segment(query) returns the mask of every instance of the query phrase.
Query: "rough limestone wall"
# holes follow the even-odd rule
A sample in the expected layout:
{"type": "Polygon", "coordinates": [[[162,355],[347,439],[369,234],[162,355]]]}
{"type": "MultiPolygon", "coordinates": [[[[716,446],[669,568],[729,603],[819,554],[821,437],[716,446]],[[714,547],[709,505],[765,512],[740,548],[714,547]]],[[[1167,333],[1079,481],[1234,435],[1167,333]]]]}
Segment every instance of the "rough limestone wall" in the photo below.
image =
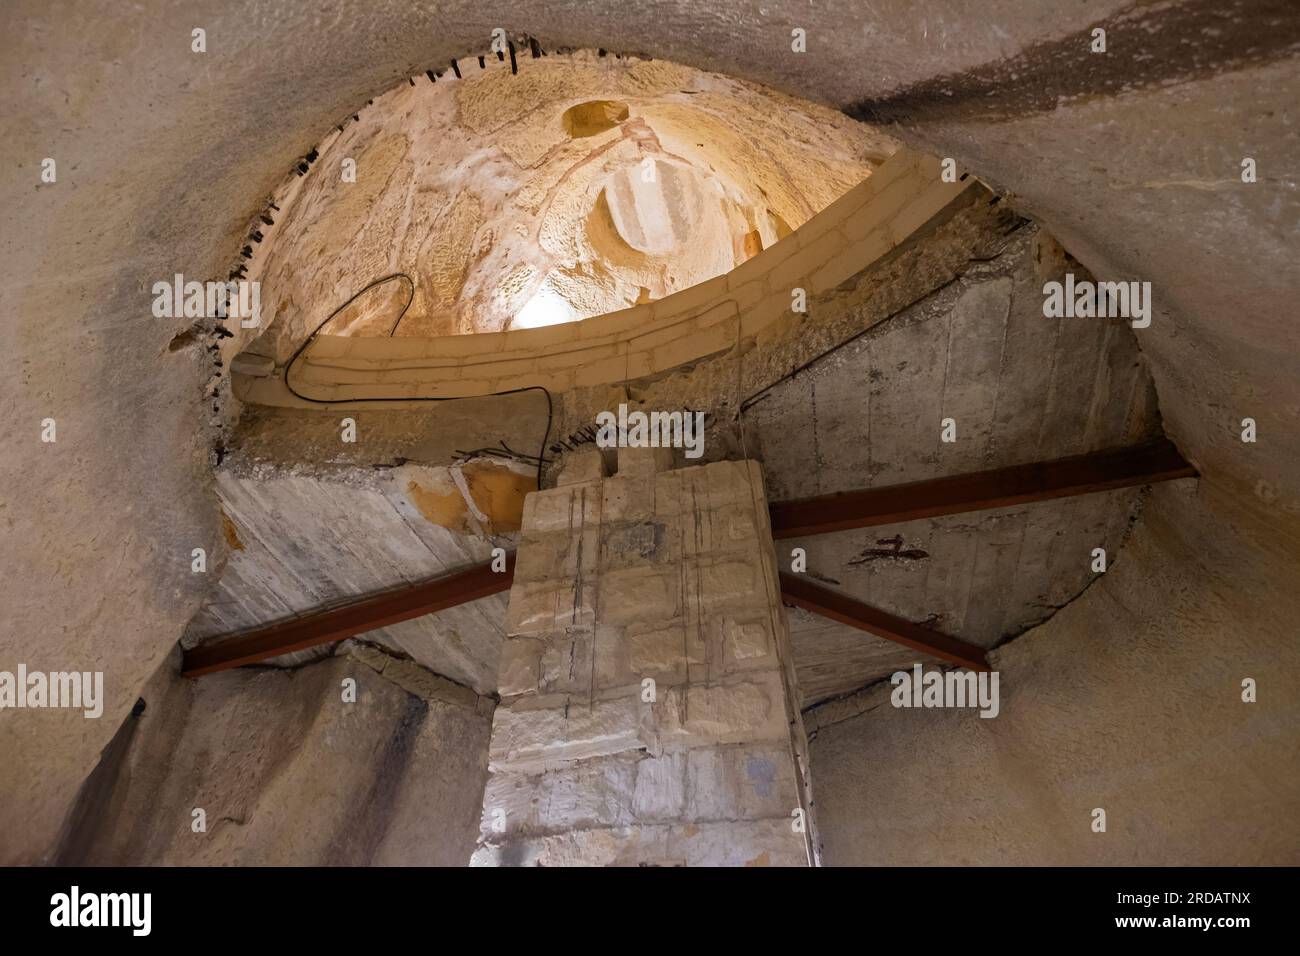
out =
{"type": "MultiPolygon", "coordinates": [[[[209,599],[182,635],[181,646],[188,649],[344,600],[435,577],[490,558],[493,546],[512,547],[526,492],[535,486],[536,467],[526,464],[501,465],[491,459],[466,462],[459,473],[484,520],[473,519],[449,469],[410,462],[394,467],[340,467],[334,461],[280,467],[243,458],[224,463],[217,480],[230,556],[209,599]],[[467,517],[483,530],[482,540],[471,531],[467,517]]],[[[506,601],[504,595],[493,596],[366,633],[366,641],[384,646],[484,695],[495,690],[506,601]]],[[[328,643],[274,658],[268,664],[295,666],[334,652],[328,643]]]]}
{"type": "Polygon", "coordinates": [[[810,859],[807,825],[798,833],[791,814],[806,806],[803,741],[760,472],[753,462],[721,462],[672,472],[670,449],[622,450],[618,475],[604,480],[600,452],[590,449],[574,457],[558,488],[529,495],[512,592],[491,750],[492,773],[483,800],[482,836],[474,860],[479,865],[804,865],[810,859]]]}
{"type": "MultiPolygon", "coordinates": [[[[1205,472],[1207,448],[1228,449],[1243,398],[1269,438],[1250,459],[1223,454],[1214,469],[1261,505],[1259,514],[1224,519],[1264,534],[1297,534],[1296,343],[1294,233],[1300,204],[1284,179],[1295,149],[1297,58],[1222,67],[1212,58],[1165,53],[1144,58],[1150,69],[1211,74],[1193,83],[1183,74],[1116,97],[1134,69],[1131,57],[1108,70],[1080,70],[1053,45],[1084,51],[1090,25],[1129,4],[1126,0],[1080,5],[1014,0],[833,0],[801,15],[816,54],[789,55],[789,33],[758,0],[736,0],[721,16],[696,0],[646,4],[468,0],[356,2],[269,6],[256,0],[142,1],[103,16],[66,2],[17,0],[0,7],[3,177],[0,349],[20,372],[0,378],[0,484],[5,490],[0,572],[6,609],[0,632],[0,667],[106,668],[106,712],[97,722],[66,711],[0,715],[18,729],[0,732],[1,863],[44,859],[77,789],[200,603],[208,583],[189,573],[188,549],[219,546],[220,522],[209,478],[207,417],[222,380],[187,319],[154,320],[143,289],[174,272],[221,278],[233,267],[266,198],[325,133],[393,83],[481,47],[492,26],[526,21],[544,45],[632,50],[743,77],[839,106],[892,96],[915,113],[890,132],[938,155],[950,155],[1014,193],[1101,279],[1150,278],[1173,297],[1176,335],[1139,335],[1155,371],[1166,424],[1205,472]],[[1009,68],[982,90],[944,80],[949,96],[906,95],[935,76],[969,77],[989,63],[1009,68]],[[1224,188],[1248,148],[1260,161],[1262,181],[1248,189],[1224,188]],[[1038,43],[1041,62],[1070,64],[1047,78],[1008,59],[1038,43]],[[943,124],[938,114],[976,104],[998,106],[1002,116],[943,124]],[[185,41],[199,22],[214,39],[203,62],[185,41]],[[59,445],[40,444],[38,422],[59,417],[59,445]],[[37,185],[40,159],[59,160],[59,183],[37,185]],[[1110,90],[1070,89],[1099,77],[1110,90]],[[67,30],[80,17],[95,28],[67,30]]],[[[1274,50],[1294,34],[1250,4],[1213,2],[1139,8],[1175,20],[1193,5],[1222,16],[1212,31],[1160,30],[1160,36],[1274,50]]],[[[1146,54],[1158,31],[1109,24],[1129,53],[1146,54]]]]}
{"type": "Polygon", "coordinates": [[[1187,484],[1157,487],[1129,542],[1100,582],[1046,623],[989,655],[1000,675],[1001,713],[984,720],[973,710],[897,709],[890,705],[888,683],[806,713],[825,862],[829,865],[1297,865],[1300,855],[1300,643],[1294,638],[1300,600],[1283,558],[1213,514],[1232,505],[1187,484]],[[1242,702],[1244,678],[1257,681],[1258,702],[1242,702]],[[1095,808],[1106,810],[1106,833],[1092,832],[1095,808]]]}
{"type": "Polygon", "coordinates": [[[352,645],[349,653],[292,670],[238,669],[192,681],[180,679],[169,666],[144,691],[147,707],[122,730],[128,740],[109,746],[110,756],[87,787],[73,813],[57,859],[63,864],[182,865],[466,865],[472,852],[485,774],[492,701],[367,645],[352,645]],[[206,811],[206,832],[193,832],[195,807],[206,811]],[[355,702],[343,701],[346,678],[356,680],[355,702]]]}
{"type": "Polygon", "coordinates": [[[1295,628],[1300,557],[1300,391],[1297,387],[1300,327],[1289,317],[1300,270],[1291,253],[1300,219],[1292,172],[1300,134],[1294,121],[1300,62],[1294,55],[1255,65],[1216,65],[1222,54],[1189,37],[1209,35],[1207,15],[1226,49],[1261,53],[1295,41],[1298,19],[1293,5],[1190,2],[1137,8],[1127,22],[1103,21],[1112,41],[1168,74],[1164,82],[1137,82],[1132,59],[1090,72],[1070,58],[1088,31],[1053,37],[1016,62],[990,57],[990,67],[944,77],[944,95],[928,101],[921,87],[858,103],[854,115],[897,120],[890,129],[912,144],[953,155],[996,188],[1013,191],[1016,208],[1038,218],[1100,280],[1152,282],[1153,322],[1135,333],[1156,385],[1165,430],[1203,474],[1190,501],[1171,488],[1156,488],[1131,539],[1102,580],[1052,621],[1009,645],[1002,654],[1004,707],[996,720],[879,706],[859,719],[819,731],[812,752],[828,863],[1020,862],[1196,864],[1297,863],[1300,791],[1296,774],[1300,719],[1295,628]],[[1108,833],[1092,834],[1089,813],[1108,809],[1108,833]],[[1258,704],[1240,701],[1244,677],[1259,681],[1258,704]],[[1245,156],[1263,170],[1252,184],[1241,179],[1245,156]],[[1245,417],[1257,421],[1258,442],[1240,440],[1245,417]],[[1174,51],[1191,41],[1200,52],[1189,60],[1174,51]],[[1127,88],[1091,88],[1127,77],[1127,88]]]}

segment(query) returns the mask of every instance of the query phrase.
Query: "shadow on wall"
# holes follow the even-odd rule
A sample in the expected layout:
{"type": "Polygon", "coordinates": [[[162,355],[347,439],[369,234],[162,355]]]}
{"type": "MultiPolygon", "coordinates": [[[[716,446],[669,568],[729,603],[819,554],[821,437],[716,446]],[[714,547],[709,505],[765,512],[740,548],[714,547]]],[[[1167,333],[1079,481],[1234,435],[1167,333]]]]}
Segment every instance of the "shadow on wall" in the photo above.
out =
{"type": "Polygon", "coordinates": [[[175,658],[150,682],[148,709],[140,707],[119,729],[80,793],[55,859],[61,865],[466,865],[474,847],[486,773],[491,707],[468,691],[454,699],[423,698],[399,686],[346,654],[295,669],[248,668],[192,681],[177,677],[175,658]]]}

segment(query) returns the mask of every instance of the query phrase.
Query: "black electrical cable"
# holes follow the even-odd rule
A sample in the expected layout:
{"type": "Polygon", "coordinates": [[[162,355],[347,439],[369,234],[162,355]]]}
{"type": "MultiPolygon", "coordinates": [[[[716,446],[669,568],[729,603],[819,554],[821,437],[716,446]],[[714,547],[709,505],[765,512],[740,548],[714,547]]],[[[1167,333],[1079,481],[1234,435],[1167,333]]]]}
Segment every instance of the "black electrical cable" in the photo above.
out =
{"type": "Polygon", "coordinates": [[[528,386],[491,393],[481,396],[433,397],[414,398],[390,397],[331,399],[316,399],[302,394],[294,389],[290,381],[290,373],[297,360],[328,323],[365,293],[378,286],[396,279],[404,279],[409,285],[409,294],[388,335],[392,338],[413,301],[415,284],[411,276],[404,272],[398,272],[373,280],[355,293],[321,322],[298,348],[285,366],[284,383],[289,392],[300,400],[314,404],[327,405],[360,402],[434,402],[457,401],[477,397],[496,397],[531,391],[541,391],[546,397],[548,410],[546,427],[537,460],[537,488],[541,491],[546,448],[553,419],[553,401],[549,390],[540,385],[528,386]]]}

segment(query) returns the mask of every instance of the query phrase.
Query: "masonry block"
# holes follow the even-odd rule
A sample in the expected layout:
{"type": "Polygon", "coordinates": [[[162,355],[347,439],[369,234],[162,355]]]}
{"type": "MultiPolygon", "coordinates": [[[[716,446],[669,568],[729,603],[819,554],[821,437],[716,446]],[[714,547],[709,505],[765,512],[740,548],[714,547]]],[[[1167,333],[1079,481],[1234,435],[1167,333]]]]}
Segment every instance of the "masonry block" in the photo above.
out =
{"type": "Polygon", "coordinates": [[[780,675],[774,673],[754,674],[752,678],[712,684],[701,683],[669,687],[655,706],[656,727],[663,742],[679,741],[687,746],[758,741],[784,740],[788,738],[783,691],[780,675]]]}
{"type": "Polygon", "coordinates": [[[498,677],[498,692],[503,698],[537,691],[540,676],[540,660],[544,647],[543,642],[534,638],[518,637],[508,639],[503,643],[501,660],[498,677]]]}
{"type": "Polygon", "coordinates": [[[802,837],[792,831],[789,818],[695,824],[640,824],[636,826],[576,830],[550,836],[517,839],[481,846],[470,861],[473,866],[517,865],[522,866],[734,866],[738,867],[807,866],[808,852],[802,837]]]}
{"type": "Polygon", "coordinates": [[[495,713],[488,765],[492,771],[537,771],[566,762],[608,755],[641,748],[654,743],[654,732],[648,705],[642,704],[638,696],[627,694],[614,699],[589,701],[564,697],[518,699],[498,707],[495,713]]]}
{"type": "Polygon", "coordinates": [[[506,623],[508,635],[540,636],[560,631],[569,627],[594,625],[594,602],[596,589],[594,583],[580,578],[555,578],[532,583],[516,581],[511,589],[506,623]]]}
{"type": "MultiPolygon", "coordinates": [[[[515,579],[531,583],[553,578],[574,575],[577,571],[577,561],[580,551],[579,542],[584,529],[579,528],[540,533],[532,533],[521,536],[516,556],[515,579]]],[[[595,566],[594,554],[587,563],[591,568],[595,566]]]]}
{"type": "Polygon", "coordinates": [[[807,863],[811,844],[790,825],[801,798],[802,729],[779,649],[785,636],[761,474],[755,463],[726,461],[672,470],[669,450],[633,449],[621,454],[618,475],[600,478],[593,469],[573,484],[530,495],[525,508],[501,674],[502,703],[496,710],[489,757],[492,779],[484,800],[484,825],[475,864],[778,865],[807,863]],[[655,700],[641,700],[646,677],[656,681],[655,700]],[[491,809],[503,809],[508,823],[495,829],[491,809]]]}
{"type": "Polygon", "coordinates": [[[593,656],[594,650],[594,626],[579,626],[567,628],[547,641],[540,658],[539,692],[543,694],[584,692],[591,692],[594,688],[593,656]]]}
{"type": "Polygon", "coordinates": [[[526,496],[521,524],[525,531],[535,533],[570,530],[581,527],[584,523],[599,522],[601,498],[599,491],[587,484],[578,484],[574,486],[531,492],[526,496]]]}
{"type": "Polygon", "coordinates": [[[685,808],[686,756],[682,751],[655,757],[647,757],[636,765],[635,787],[633,807],[638,821],[667,821],[680,817],[685,808]]]}
{"type": "Polygon", "coordinates": [[[639,478],[652,477],[658,473],[672,470],[674,465],[674,448],[646,448],[620,447],[618,451],[618,475],[630,478],[639,478]]]}
{"type": "Polygon", "coordinates": [[[792,297],[791,289],[783,288],[771,294],[760,302],[741,313],[741,324],[740,337],[747,338],[759,335],[784,316],[791,315],[792,297]]]}
{"type": "Polygon", "coordinates": [[[656,316],[668,317],[676,315],[685,315],[699,312],[725,295],[727,288],[727,276],[723,274],[663,298],[654,303],[654,311],[656,316]]]}
{"type": "Polygon", "coordinates": [[[654,486],[646,480],[621,476],[612,477],[603,482],[602,520],[635,522],[648,520],[655,514],[656,506],[654,486]]]}
{"type": "Polygon", "coordinates": [[[722,621],[723,647],[729,663],[753,662],[767,656],[771,650],[770,623],[765,619],[739,620],[726,616],[722,621]]]}
{"type": "Polygon", "coordinates": [[[807,287],[809,278],[817,268],[835,256],[847,243],[845,237],[836,229],[818,237],[807,246],[773,269],[769,276],[769,288],[774,291],[785,290],[788,297],[790,289],[797,287],[807,287]]]}
{"type": "Polygon", "coordinates": [[[738,286],[731,290],[731,297],[739,310],[748,309],[763,299],[767,293],[765,283],[760,279],[756,279],[738,286]]]}
{"type": "Polygon", "coordinates": [[[868,232],[861,238],[856,240],[840,255],[831,259],[811,276],[807,290],[810,295],[822,295],[860,274],[862,270],[862,263],[874,261],[884,256],[896,244],[883,226],[868,232]]]}
{"type": "Polygon", "coordinates": [[[628,686],[639,683],[643,676],[632,667],[624,628],[598,624],[594,630],[595,653],[594,672],[595,685],[599,689],[604,690],[628,686]]]}
{"type": "Polygon", "coordinates": [[[675,617],[679,612],[679,577],[674,569],[657,566],[640,566],[607,571],[600,576],[600,608],[603,623],[619,625],[640,621],[675,617]]]}
{"type": "Polygon", "coordinates": [[[592,826],[626,826],[635,822],[634,797],[639,765],[644,760],[638,755],[627,754],[565,764],[555,769],[537,773],[499,772],[489,778],[484,795],[481,831],[484,841],[502,841],[521,836],[543,835],[592,826]]]}
{"type": "Polygon", "coordinates": [[[634,523],[606,523],[603,528],[600,557],[602,568],[609,569],[632,567],[648,563],[657,564],[665,562],[676,555],[675,541],[669,539],[667,525],[662,522],[645,521],[634,523]]]}
{"type": "Polygon", "coordinates": [[[789,748],[785,745],[749,746],[693,749],[687,753],[687,815],[693,820],[721,820],[769,817],[791,819],[791,812],[800,805],[789,748]]]}
{"type": "Polygon", "coordinates": [[[738,551],[752,555],[758,544],[758,531],[755,520],[753,505],[740,505],[723,507],[706,512],[709,531],[709,545],[712,550],[721,551],[738,551]]]}
{"type": "Polygon", "coordinates": [[[753,559],[720,561],[701,566],[698,570],[700,591],[711,607],[750,603],[757,607],[766,607],[770,599],[760,577],[760,568],[753,559]]]}
{"type": "Polygon", "coordinates": [[[702,504],[709,509],[715,509],[738,506],[748,501],[753,505],[763,505],[763,495],[761,477],[756,465],[752,471],[748,462],[730,461],[719,461],[705,466],[699,476],[705,481],[706,497],[702,504]]]}
{"type": "Polygon", "coordinates": [[[660,518],[674,518],[691,511],[690,502],[684,497],[684,491],[690,480],[689,476],[694,469],[685,469],[659,473],[654,476],[652,490],[648,497],[651,499],[653,515],[660,518]]]}
{"type": "Polygon", "coordinates": [[[592,446],[582,446],[575,451],[565,454],[561,464],[561,468],[556,480],[559,487],[598,481],[606,475],[604,461],[599,449],[592,446]]]}
{"type": "Polygon", "coordinates": [[[537,824],[548,833],[595,826],[623,826],[635,823],[634,797],[639,761],[626,754],[613,757],[602,757],[571,764],[543,774],[537,802],[537,824]]]}
{"type": "Polygon", "coordinates": [[[639,680],[650,677],[663,682],[684,680],[688,649],[686,629],[683,622],[670,622],[630,625],[626,630],[624,639],[630,667],[639,680]]]}

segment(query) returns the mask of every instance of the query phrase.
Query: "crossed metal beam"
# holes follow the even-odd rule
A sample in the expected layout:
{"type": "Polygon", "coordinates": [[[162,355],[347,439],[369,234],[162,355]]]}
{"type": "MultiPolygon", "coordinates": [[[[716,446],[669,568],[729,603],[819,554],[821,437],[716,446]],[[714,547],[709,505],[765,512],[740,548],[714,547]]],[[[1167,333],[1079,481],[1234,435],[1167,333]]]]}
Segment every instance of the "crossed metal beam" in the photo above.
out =
{"type": "MultiPolygon", "coordinates": [[[[773,539],[801,537],[947,515],[972,512],[1196,476],[1197,472],[1167,439],[1162,438],[1137,446],[919,482],[776,503],[769,506],[773,539]]],[[[416,585],[371,595],[331,608],[314,611],[187,651],[182,664],[182,676],[196,677],[350,637],[509,590],[514,578],[515,554],[511,551],[504,572],[495,572],[485,563],[416,585]]],[[[980,670],[989,669],[983,649],[874,608],[797,575],[782,572],[780,578],[783,601],[954,664],[980,670]]]]}

